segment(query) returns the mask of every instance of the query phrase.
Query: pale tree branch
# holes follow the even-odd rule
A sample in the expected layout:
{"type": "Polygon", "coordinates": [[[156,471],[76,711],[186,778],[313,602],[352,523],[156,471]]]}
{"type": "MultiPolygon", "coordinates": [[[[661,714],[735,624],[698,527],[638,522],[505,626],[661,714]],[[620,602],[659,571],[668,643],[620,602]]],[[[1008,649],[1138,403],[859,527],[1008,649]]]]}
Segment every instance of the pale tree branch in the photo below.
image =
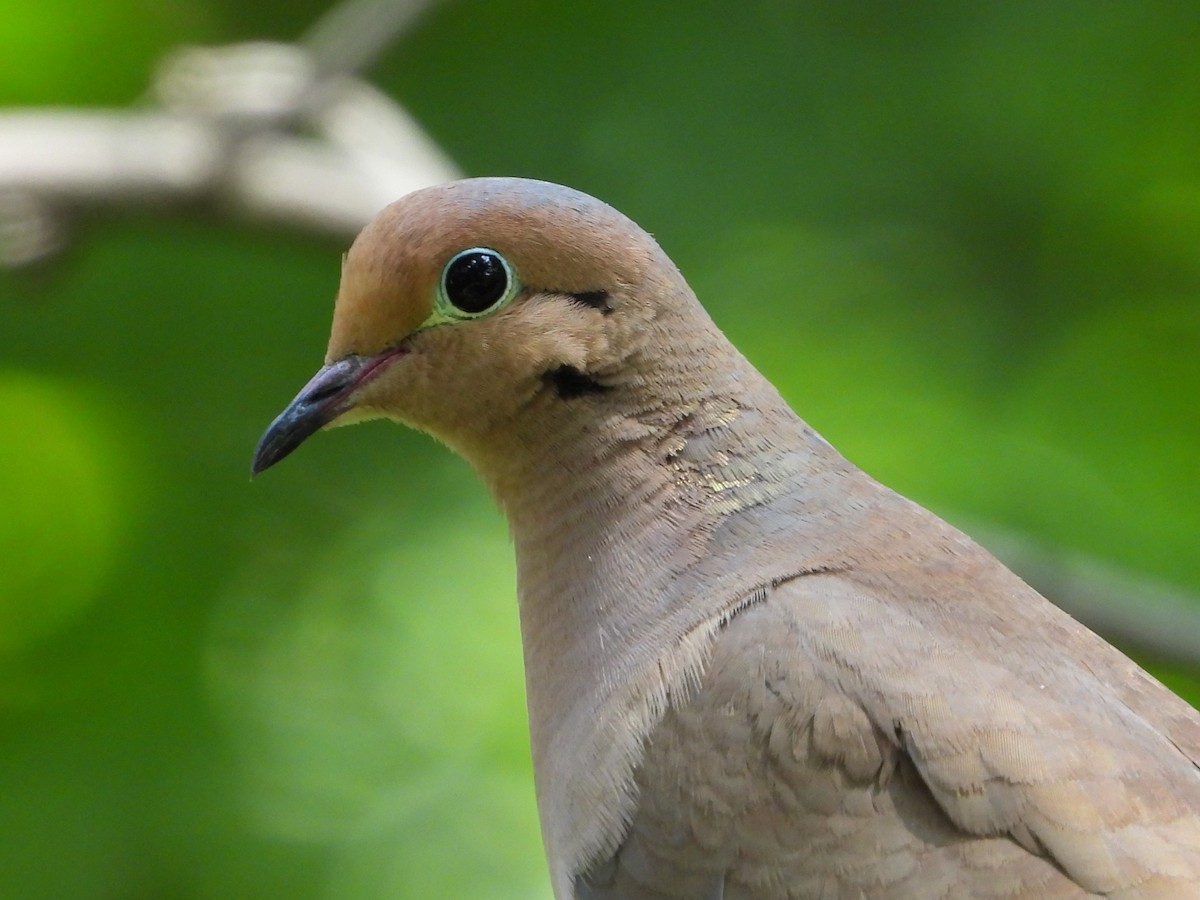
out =
{"type": "Polygon", "coordinates": [[[303,36],[300,43],[307,48],[318,71],[327,75],[348,75],[360,73],[368,67],[431,6],[433,0],[344,0],[319,19],[303,36]]]}
{"type": "Polygon", "coordinates": [[[351,236],[384,205],[411,190],[458,176],[456,166],[400,105],[352,74],[368,65],[430,5],[422,0],[349,0],[323,17],[299,45],[261,42],[210,48],[184,48],[170,54],[156,72],[148,109],[120,111],[49,110],[0,114],[0,264],[20,267],[57,253],[66,240],[65,221],[75,209],[108,205],[210,203],[237,216],[345,237],[351,236]]]}

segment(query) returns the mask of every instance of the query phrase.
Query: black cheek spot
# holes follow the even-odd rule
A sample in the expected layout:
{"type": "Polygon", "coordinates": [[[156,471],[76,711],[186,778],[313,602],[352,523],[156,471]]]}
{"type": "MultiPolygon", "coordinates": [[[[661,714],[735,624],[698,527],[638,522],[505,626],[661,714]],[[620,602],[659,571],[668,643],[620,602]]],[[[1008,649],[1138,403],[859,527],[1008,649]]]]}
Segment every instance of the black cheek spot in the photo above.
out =
{"type": "Polygon", "coordinates": [[[601,394],[611,390],[609,386],[601,384],[585,372],[568,365],[563,365],[548,371],[542,376],[545,383],[554,388],[560,399],[568,400],[591,394],[601,394]]]}
{"type": "Polygon", "coordinates": [[[581,305],[599,310],[602,314],[607,315],[613,311],[608,292],[603,290],[570,293],[568,296],[575,302],[581,305]]]}

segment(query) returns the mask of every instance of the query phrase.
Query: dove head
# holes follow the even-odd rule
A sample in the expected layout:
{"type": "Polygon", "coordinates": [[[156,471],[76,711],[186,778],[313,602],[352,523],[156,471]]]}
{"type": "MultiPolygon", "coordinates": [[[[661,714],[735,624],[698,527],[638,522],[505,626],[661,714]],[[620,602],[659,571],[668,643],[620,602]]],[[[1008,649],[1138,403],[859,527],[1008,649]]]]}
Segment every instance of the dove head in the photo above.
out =
{"type": "Polygon", "coordinates": [[[325,365],[267,430],[254,456],[255,473],[275,464],[320,428],[380,417],[392,418],[427,431],[468,456],[497,429],[514,429],[535,410],[570,404],[583,417],[588,406],[643,378],[651,362],[644,350],[673,307],[677,314],[696,304],[682,277],[653,239],[627,217],[596,199],[563,186],[514,178],[477,178],[416,191],[387,207],[362,231],[345,257],[325,365]]]}

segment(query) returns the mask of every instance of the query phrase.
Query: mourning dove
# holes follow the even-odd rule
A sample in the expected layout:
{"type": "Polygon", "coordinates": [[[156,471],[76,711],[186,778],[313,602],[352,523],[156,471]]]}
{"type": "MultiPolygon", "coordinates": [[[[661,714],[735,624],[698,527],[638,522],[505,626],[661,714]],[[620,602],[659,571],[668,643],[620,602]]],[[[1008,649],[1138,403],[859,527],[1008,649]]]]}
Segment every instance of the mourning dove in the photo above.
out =
{"type": "Polygon", "coordinates": [[[714,325],[675,266],[646,232],[604,203],[563,186],[517,179],[483,177],[418,191],[389,206],[360,234],[345,258],[325,365],[266,431],[253,460],[255,473],[279,461],[319,428],[384,416],[430,432],[472,463],[507,516],[515,545],[530,727],[539,811],[555,896],[561,900],[748,900],[855,897],[1200,897],[1200,716],[1129,659],[1052,605],[962,533],[852,466],[806,424],[714,325]]]}

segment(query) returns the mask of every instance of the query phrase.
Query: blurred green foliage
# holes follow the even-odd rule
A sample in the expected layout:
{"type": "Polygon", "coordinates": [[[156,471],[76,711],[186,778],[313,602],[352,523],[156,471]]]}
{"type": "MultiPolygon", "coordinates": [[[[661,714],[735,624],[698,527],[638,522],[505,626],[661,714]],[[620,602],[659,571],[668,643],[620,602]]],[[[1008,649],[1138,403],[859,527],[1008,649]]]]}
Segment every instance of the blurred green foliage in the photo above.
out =
{"type": "MultiPolygon", "coordinates": [[[[423,437],[381,424],[327,434],[251,486],[248,459],[260,431],[320,362],[342,248],[299,236],[134,211],[88,218],[72,253],[44,270],[0,278],[0,896],[21,899],[547,897],[527,755],[512,569],[504,526],[465,466],[423,437]]],[[[372,78],[409,107],[467,172],[529,175],[568,183],[607,199],[656,233],[722,326],[814,425],[873,474],[949,516],[988,521],[1200,591],[1200,414],[1200,7],[1192,2],[882,2],[612,3],[503,0],[439,6],[377,66],[372,78]]],[[[111,0],[31,4],[0,0],[0,104],[127,105],[145,93],[155,60],[176,44],[295,38],[326,6],[317,3],[111,0]]],[[[1156,669],[1196,703],[1192,676],[1156,669]]]]}

